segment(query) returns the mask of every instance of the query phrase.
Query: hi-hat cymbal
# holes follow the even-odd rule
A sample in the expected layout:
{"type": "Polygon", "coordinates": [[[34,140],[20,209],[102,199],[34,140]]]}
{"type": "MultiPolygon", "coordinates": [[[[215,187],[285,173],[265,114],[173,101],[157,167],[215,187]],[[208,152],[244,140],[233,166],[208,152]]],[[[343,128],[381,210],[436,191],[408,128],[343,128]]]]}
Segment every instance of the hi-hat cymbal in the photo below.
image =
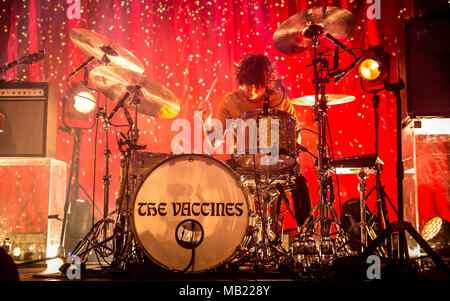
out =
{"type": "MultiPolygon", "coordinates": [[[[351,102],[355,100],[354,96],[339,94],[326,94],[325,97],[327,101],[327,105],[333,105],[346,103],[351,102]]],[[[304,96],[297,98],[294,99],[290,102],[295,105],[310,106],[314,106],[315,104],[315,95],[306,95],[308,96],[304,96]]]]}
{"type": "Polygon", "coordinates": [[[319,40],[318,51],[324,53],[334,49],[335,44],[325,36],[326,32],[338,40],[343,43],[350,38],[354,31],[356,22],[354,16],[347,10],[336,7],[325,6],[312,8],[298,13],[290,17],[281,24],[276,31],[273,38],[274,46],[279,52],[288,55],[300,54],[311,55],[312,51],[311,41],[314,34],[319,34],[318,38],[319,40]]]}
{"type": "MultiPolygon", "coordinates": [[[[165,119],[169,119],[175,117],[180,111],[180,105],[177,98],[168,88],[145,75],[134,72],[133,71],[114,66],[106,66],[102,65],[94,68],[90,73],[90,79],[98,90],[107,97],[115,102],[119,102],[125,95],[129,91],[131,96],[134,92],[140,101],[137,108],[138,112],[147,115],[165,119]]],[[[125,104],[129,108],[134,110],[135,106],[131,103],[133,97],[129,97],[125,104]]]]}
{"type": "Polygon", "coordinates": [[[138,73],[143,73],[145,69],[143,64],[129,51],[118,43],[97,33],[81,28],[75,28],[70,31],[70,37],[75,46],[88,56],[92,56],[96,59],[102,62],[134,71],[138,73]]]}

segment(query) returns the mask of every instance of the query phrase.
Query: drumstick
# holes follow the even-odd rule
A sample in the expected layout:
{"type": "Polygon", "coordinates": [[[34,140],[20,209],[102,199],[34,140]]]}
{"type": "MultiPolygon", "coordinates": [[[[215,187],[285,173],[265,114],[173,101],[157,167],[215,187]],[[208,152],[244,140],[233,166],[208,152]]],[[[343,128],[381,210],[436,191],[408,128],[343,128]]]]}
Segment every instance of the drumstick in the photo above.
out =
{"type": "Polygon", "coordinates": [[[208,100],[211,93],[217,81],[218,78],[217,75],[213,82],[210,89],[209,90],[207,95],[204,101],[206,102],[208,100]]]}

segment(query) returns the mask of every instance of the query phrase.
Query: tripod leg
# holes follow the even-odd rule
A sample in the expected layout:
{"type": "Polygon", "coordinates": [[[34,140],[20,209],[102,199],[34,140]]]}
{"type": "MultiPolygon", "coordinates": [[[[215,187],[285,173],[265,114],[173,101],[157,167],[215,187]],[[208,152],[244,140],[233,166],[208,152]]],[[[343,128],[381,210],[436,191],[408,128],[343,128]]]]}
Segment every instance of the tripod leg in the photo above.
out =
{"type": "Polygon", "coordinates": [[[430,257],[439,269],[441,269],[446,275],[450,277],[450,268],[446,264],[440,257],[429,245],[420,235],[413,227],[411,223],[408,223],[407,227],[406,229],[409,233],[420,246],[430,257]]]}
{"type": "MultiPolygon", "coordinates": [[[[390,235],[391,235],[393,231],[397,231],[401,232],[408,231],[413,238],[420,246],[430,257],[439,269],[443,272],[450,277],[450,268],[446,264],[440,257],[428,244],[413,227],[411,223],[403,221],[392,222],[389,228],[383,231],[366,249],[361,255],[363,259],[368,257],[367,256],[371,255],[376,248],[390,235]]],[[[404,259],[401,256],[400,259],[404,259]]]]}

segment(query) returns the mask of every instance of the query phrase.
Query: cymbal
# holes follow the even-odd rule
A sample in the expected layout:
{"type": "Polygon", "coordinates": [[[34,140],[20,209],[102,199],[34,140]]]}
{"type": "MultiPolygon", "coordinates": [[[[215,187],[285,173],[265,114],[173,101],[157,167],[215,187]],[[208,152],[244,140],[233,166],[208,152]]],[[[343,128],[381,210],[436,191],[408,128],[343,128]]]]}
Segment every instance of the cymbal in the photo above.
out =
{"type": "MultiPolygon", "coordinates": [[[[180,105],[177,98],[168,88],[154,80],[142,74],[115,66],[110,66],[100,65],[91,70],[90,75],[90,79],[98,90],[108,98],[118,103],[128,91],[131,96],[134,92],[140,101],[137,107],[137,111],[142,114],[159,118],[168,119],[175,117],[180,111],[180,105]]],[[[125,103],[127,108],[134,110],[135,106],[132,102],[132,96],[125,103]]]]}
{"type": "MultiPolygon", "coordinates": [[[[333,105],[346,103],[354,101],[356,99],[354,96],[339,94],[326,94],[325,97],[327,101],[327,105],[333,105]]],[[[308,96],[303,96],[292,100],[292,104],[296,105],[309,106],[314,106],[315,104],[315,95],[306,95],[308,96]]]]}
{"type": "Polygon", "coordinates": [[[96,59],[102,62],[134,71],[139,73],[143,73],[145,69],[143,64],[129,51],[118,43],[108,38],[89,30],[81,28],[75,28],[70,31],[70,37],[75,46],[81,50],[85,55],[92,56],[96,59]]]}
{"type": "Polygon", "coordinates": [[[314,33],[319,33],[319,43],[317,51],[325,53],[334,49],[336,45],[324,35],[328,33],[338,40],[343,43],[350,38],[355,29],[355,17],[347,10],[337,7],[325,6],[323,7],[317,7],[306,10],[293,15],[283,22],[274,33],[273,39],[274,47],[280,52],[287,55],[302,54],[310,56],[313,50],[311,43],[314,33]]]}

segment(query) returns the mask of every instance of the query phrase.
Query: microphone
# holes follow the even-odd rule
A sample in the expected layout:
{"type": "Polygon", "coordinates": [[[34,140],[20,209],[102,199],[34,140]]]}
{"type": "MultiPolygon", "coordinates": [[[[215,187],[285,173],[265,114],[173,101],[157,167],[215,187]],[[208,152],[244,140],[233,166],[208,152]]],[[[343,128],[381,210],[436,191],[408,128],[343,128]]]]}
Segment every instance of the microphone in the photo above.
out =
{"type": "Polygon", "coordinates": [[[108,117],[108,119],[112,119],[112,118],[118,110],[120,108],[124,106],[125,102],[125,101],[128,97],[129,96],[129,92],[128,91],[114,108],[108,117]]]}
{"type": "MultiPolygon", "coordinates": [[[[279,193],[282,200],[289,206],[290,202],[285,193],[285,191],[283,187],[280,183],[276,183],[275,186],[279,193]]],[[[277,208],[277,214],[279,214],[279,208],[277,208]]]]}
{"type": "Polygon", "coordinates": [[[88,81],[89,75],[87,67],[84,67],[84,71],[83,84],[87,89],[88,87],[88,81]]]}
{"type": "Polygon", "coordinates": [[[337,39],[333,37],[333,36],[328,33],[326,33],[325,36],[332,41],[337,45],[353,56],[356,57],[354,53],[347,47],[337,39]]]}
{"type": "Polygon", "coordinates": [[[345,69],[343,70],[339,70],[333,74],[335,74],[335,77],[334,82],[336,83],[338,82],[350,72],[362,58],[364,56],[362,55],[359,57],[345,69]]]}
{"type": "Polygon", "coordinates": [[[92,56],[87,59],[87,60],[77,67],[70,73],[68,77],[70,77],[77,73],[78,72],[82,69],[86,67],[93,59],[94,61],[94,57],[92,56]]]}
{"type": "Polygon", "coordinates": [[[340,47],[336,46],[334,51],[333,64],[333,69],[331,70],[337,70],[339,66],[339,48],[340,47]]]}

